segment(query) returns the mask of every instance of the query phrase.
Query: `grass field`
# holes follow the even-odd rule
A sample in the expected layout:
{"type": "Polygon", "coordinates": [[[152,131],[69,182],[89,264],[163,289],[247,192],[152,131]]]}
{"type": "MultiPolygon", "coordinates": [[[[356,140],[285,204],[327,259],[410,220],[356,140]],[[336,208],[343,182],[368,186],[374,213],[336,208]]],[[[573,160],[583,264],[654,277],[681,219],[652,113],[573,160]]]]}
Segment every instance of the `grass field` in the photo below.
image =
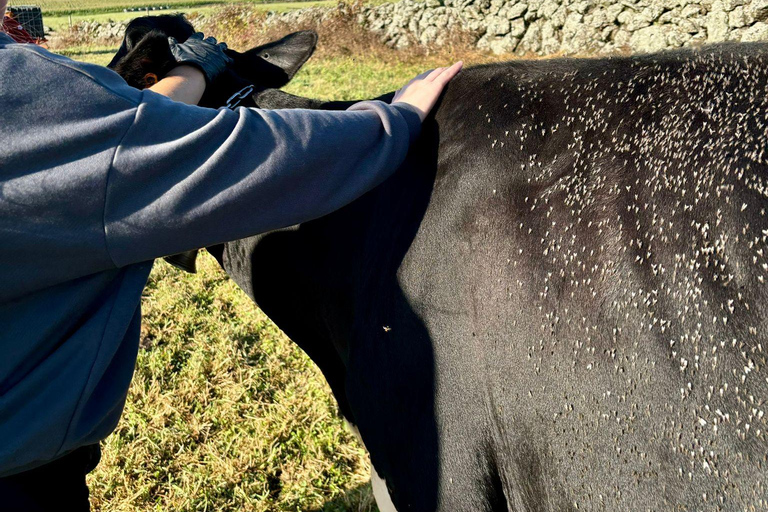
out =
{"type": "Polygon", "coordinates": [[[115,433],[104,442],[102,463],[89,478],[94,510],[223,511],[375,511],[367,483],[369,470],[366,455],[343,425],[323,378],[311,361],[290,342],[219,269],[212,257],[203,257],[199,274],[192,276],[176,270],[163,262],[157,262],[143,297],[144,326],[136,371],[123,417],[115,433]]]}
{"type": "MultiPolygon", "coordinates": [[[[60,31],[69,28],[70,24],[74,25],[86,21],[96,21],[102,23],[126,21],[145,15],[170,14],[182,13],[187,14],[193,13],[209,15],[221,6],[208,2],[190,6],[186,4],[166,10],[143,12],[124,12],[120,9],[101,10],[94,12],[84,10],[72,15],[57,13],[44,13],[43,16],[45,25],[50,27],[55,31],[60,31]]],[[[330,0],[316,0],[314,1],[280,2],[262,3],[253,3],[252,9],[259,11],[268,11],[281,12],[293,9],[321,6],[331,6],[337,2],[330,0]]]]}
{"type": "MultiPolygon", "coordinates": [[[[335,402],[318,369],[225,275],[207,254],[201,261],[198,275],[185,274],[157,261],[143,298],[144,323],[136,371],[120,425],[104,444],[102,462],[89,479],[94,509],[108,512],[144,510],[172,511],[288,511],[371,512],[376,510],[370,490],[368,457],[339,419],[335,402]]],[[[421,71],[448,63],[457,53],[404,53],[368,46],[371,41],[348,40],[333,25],[321,33],[319,50],[285,89],[295,94],[328,99],[352,99],[372,97],[399,87],[421,71]]],[[[116,46],[85,46],[56,49],[76,59],[104,65],[113,57],[116,46]]],[[[240,49],[258,44],[258,37],[274,37],[269,34],[253,35],[247,31],[236,33],[240,49]]],[[[214,25],[211,33],[229,42],[231,36],[214,25]]],[[[483,58],[473,53],[469,60],[483,58]]]]}
{"type": "MultiPolygon", "coordinates": [[[[196,7],[222,5],[232,2],[228,0],[76,0],[39,0],[35,2],[30,2],[23,0],[10,0],[10,6],[19,5],[35,5],[40,6],[44,15],[93,14],[121,11],[130,8],[137,8],[166,6],[183,10],[196,7]]],[[[275,0],[239,0],[240,3],[259,4],[267,4],[275,0]]]]}

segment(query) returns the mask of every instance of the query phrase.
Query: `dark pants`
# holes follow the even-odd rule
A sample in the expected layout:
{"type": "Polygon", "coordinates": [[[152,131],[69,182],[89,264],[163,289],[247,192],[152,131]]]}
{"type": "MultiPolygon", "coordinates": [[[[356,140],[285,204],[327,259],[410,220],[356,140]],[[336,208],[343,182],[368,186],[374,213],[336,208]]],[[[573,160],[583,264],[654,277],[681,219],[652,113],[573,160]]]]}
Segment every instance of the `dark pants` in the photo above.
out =
{"type": "Polygon", "coordinates": [[[56,511],[89,512],[89,494],[85,479],[86,474],[93,470],[100,460],[100,446],[95,444],[80,448],[52,462],[28,471],[0,479],[0,510],[7,512],[43,512],[56,511]]]}

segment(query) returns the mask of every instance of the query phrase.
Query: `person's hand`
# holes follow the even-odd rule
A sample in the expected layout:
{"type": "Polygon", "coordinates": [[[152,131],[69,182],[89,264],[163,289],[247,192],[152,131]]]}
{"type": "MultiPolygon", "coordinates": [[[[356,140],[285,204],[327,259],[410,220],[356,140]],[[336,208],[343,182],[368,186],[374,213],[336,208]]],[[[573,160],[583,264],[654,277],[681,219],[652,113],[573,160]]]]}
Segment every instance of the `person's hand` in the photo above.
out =
{"type": "Polygon", "coordinates": [[[178,64],[184,64],[194,66],[201,70],[205,77],[207,83],[211,83],[227,66],[233,60],[224,52],[227,48],[226,43],[218,43],[214,37],[204,38],[203,34],[198,32],[189,37],[184,43],[179,43],[174,37],[169,37],[168,40],[171,51],[178,64]]]}
{"type": "Polygon", "coordinates": [[[397,91],[391,103],[405,103],[415,107],[419,113],[422,123],[434,106],[447,83],[460,72],[464,63],[460,61],[447,68],[439,68],[429,71],[418,76],[412,80],[404,87],[397,91]]]}

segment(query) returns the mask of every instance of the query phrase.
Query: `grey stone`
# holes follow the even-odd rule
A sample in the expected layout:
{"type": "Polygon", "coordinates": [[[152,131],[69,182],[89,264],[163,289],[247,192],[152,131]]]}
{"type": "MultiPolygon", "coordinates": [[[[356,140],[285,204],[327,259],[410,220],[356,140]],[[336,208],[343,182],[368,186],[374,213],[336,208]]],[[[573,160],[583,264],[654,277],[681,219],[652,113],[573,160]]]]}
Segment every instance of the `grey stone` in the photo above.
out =
{"type": "Polygon", "coordinates": [[[539,8],[538,13],[539,16],[545,18],[551,18],[554,13],[560,8],[560,3],[556,0],[545,0],[539,8]]]}
{"type": "Polygon", "coordinates": [[[722,0],[723,9],[727,11],[731,11],[738,6],[741,6],[749,2],[746,0],[722,0]]]}
{"type": "Polygon", "coordinates": [[[465,22],[463,26],[468,31],[477,33],[479,35],[485,34],[485,23],[481,20],[470,20],[465,22]]]}
{"type": "MultiPolygon", "coordinates": [[[[768,0],[464,0],[402,0],[364,8],[355,18],[361,25],[376,32],[387,45],[399,48],[415,43],[437,45],[445,43],[452,29],[466,30],[474,37],[478,47],[497,53],[515,53],[519,55],[563,53],[572,54],[637,51],[653,51],[687,45],[727,40],[768,41],[768,0]]],[[[346,11],[342,8],[310,8],[284,13],[269,13],[264,22],[268,26],[283,23],[316,23],[346,11]]],[[[124,34],[125,23],[95,23],[80,23],[76,29],[95,38],[116,39],[124,34]]]]}
{"type": "Polygon", "coordinates": [[[608,26],[603,29],[600,33],[600,40],[604,42],[608,42],[612,40],[613,37],[612,37],[614,33],[618,30],[618,28],[614,26],[608,26]]]}
{"type": "Polygon", "coordinates": [[[580,14],[585,14],[590,7],[592,2],[588,1],[582,1],[580,2],[576,2],[571,5],[572,10],[580,14]]]}
{"type": "Polygon", "coordinates": [[[613,43],[617,50],[630,50],[630,42],[632,35],[628,30],[619,29],[614,32],[613,37],[613,43]]]}
{"type": "Polygon", "coordinates": [[[691,21],[687,19],[681,19],[677,21],[677,26],[684,32],[690,34],[694,34],[699,32],[700,28],[695,24],[691,21]]]}
{"type": "Polygon", "coordinates": [[[658,23],[662,24],[666,24],[673,23],[677,20],[681,18],[681,7],[675,7],[661,14],[658,19],[658,23]]]}
{"type": "Polygon", "coordinates": [[[552,54],[558,52],[560,49],[561,44],[560,37],[560,32],[556,26],[551,22],[547,21],[542,25],[541,36],[541,47],[540,52],[544,54],[552,54]]]}
{"type": "Polygon", "coordinates": [[[525,23],[523,19],[516,19],[511,22],[510,25],[509,35],[517,38],[521,37],[525,33],[526,29],[525,23]]]}
{"type": "Polygon", "coordinates": [[[686,32],[674,26],[669,26],[671,27],[666,27],[665,34],[666,39],[667,43],[667,48],[674,48],[681,47],[689,40],[691,36],[686,32]]]}
{"type": "Polygon", "coordinates": [[[741,36],[741,41],[749,42],[768,41],[768,23],[762,22],[758,22],[745,30],[741,36]]]}
{"type": "Polygon", "coordinates": [[[727,40],[728,26],[728,15],[724,8],[721,0],[715,0],[712,4],[712,8],[706,17],[707,39],[710,42],[719,42],[727,40]]]}
{"type": "Polygon", "coordinates": [[[437,27],[431,26],[425,29],[421,34],[419,38],[419,42],[423,45],[429,45],[434,43],[440,33],[440,31],[437,27]]]}
{"type": "Polygon", "coordinates": [[[507,35],[502,38],[497,39],[491,42],[489,48],[494,54],[505,54],[512,53],[516,48],[519,42],[519,39],[510,35],[507,35]]]}
{"type": "Polygon", "coordinates": [[[507,18],[511,20],[519,17],[523,15],[527,10],[529,6],[525,3],[517,3],[507,8],[506,13],[507,18]]]}
{"type": "Polygon", "coordinates": [[[496,36],[491,36],[486,34],[479,39],[476,44],[477,48],[482,50],[486,50],[490,49],[490,44],[498,39],[496,36]]]}
{"type": "Polygon", "coordinates": [[[754,0],[750,2],[746,9],[747,13],[752,16],[755,21],[765,21],[768,17],[768,0],[754,0]]]}
{"type": "Polygon", "coordinates": [[[584,23],[585,23],[595,28],[600,29],[609,25],[613,24],[620,11],[616,12],[602,7],[598,7],[590,12],[590,13],[584,16],[584,23]]]}
{"type": "Polygon", "coordinates": [[[684,18],[689,18],[703,13],[701,6],[697,4],[686,4],[682,9],[680,15],[684,18]]]}
{"type": "Polygon", "coordinates": [[[630,38],[630,45],[633,51],[648,52],[652,52],[665,49],[667,45],[666,31],[665,27],[656,25],[642,28],[634,32],[630,38]]]}
{"type": "Polygon", "coordinates": [[[631,31],[635,31],[648,26],[654,21],[653,12],[645,9],[643,11],[635,12],[637,11],[628,10],[621,12],[617,17],[618,22],[624,26],[622,28],[631,31]]]}
{"type": "Polygon", "coordinates": [[[445,29],[449,26],[451,18],[447,14],[443,14],[435,17],[434,26],[440,29],[445,29]]]}
{"type": "Polygon", "coordinates": [[[491,0],[490,6],[488,12],[489,14],[493,15],[497,15],[505,3],[505,0],[491,0]]]}
{"type": "Polygon", "coordinates": [[[541,30],[543,23],[541,20],[536,20],[529,25],[525,33],[517,46],[515,51],[518,55],[535,54],[541,50],[541,30]]]}
{"type": "Polygon", "coordinates": [[[478,7],[474,5],[470,5],[463,10],[462,13],[466,18],[470,19],[474,19],[478,20],[484,18],[478,7]]]}
{"type": "Polygon", "coordinates": [[[493,35],[503,35],[507,34],[510,30],[510,21],[506,18],[496,16],[492,16],[488,18],[486,23],[487,29],[487,33],[493,35]]]}
{"type": "Polygon", "coordinates": [[[554,27],[559,28],[563,26],[567,16],[567,10],[565,6],[561,6],[549,17],[549,21],[554,27]]]}
{"type": "Polygon", "coordinates": [[[743,6],[738,6],[732,10],[729,14],[728,21],[728,26],[731,28],[740,28],[745,26],[748,24],[747,17],[743,6]]]}

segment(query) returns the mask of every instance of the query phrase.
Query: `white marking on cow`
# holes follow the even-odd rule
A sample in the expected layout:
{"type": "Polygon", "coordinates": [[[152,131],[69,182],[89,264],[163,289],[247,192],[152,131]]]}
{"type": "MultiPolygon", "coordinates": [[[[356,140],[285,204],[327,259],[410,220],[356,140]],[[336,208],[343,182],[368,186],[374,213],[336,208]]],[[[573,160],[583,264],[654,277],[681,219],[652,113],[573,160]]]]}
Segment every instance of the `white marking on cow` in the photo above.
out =
{"type": "MultiPolygon", "coordinates": [[[[374,466],[371,463],[371,481],[374,497],[380,512],[397,512],[388,491],[385,480],[379,476],[374,466]]],[[[360,434],[359,429],[345,418],[344,419],[345,423],[361,444],[365,449],[365,444],[360,434]]]]}

